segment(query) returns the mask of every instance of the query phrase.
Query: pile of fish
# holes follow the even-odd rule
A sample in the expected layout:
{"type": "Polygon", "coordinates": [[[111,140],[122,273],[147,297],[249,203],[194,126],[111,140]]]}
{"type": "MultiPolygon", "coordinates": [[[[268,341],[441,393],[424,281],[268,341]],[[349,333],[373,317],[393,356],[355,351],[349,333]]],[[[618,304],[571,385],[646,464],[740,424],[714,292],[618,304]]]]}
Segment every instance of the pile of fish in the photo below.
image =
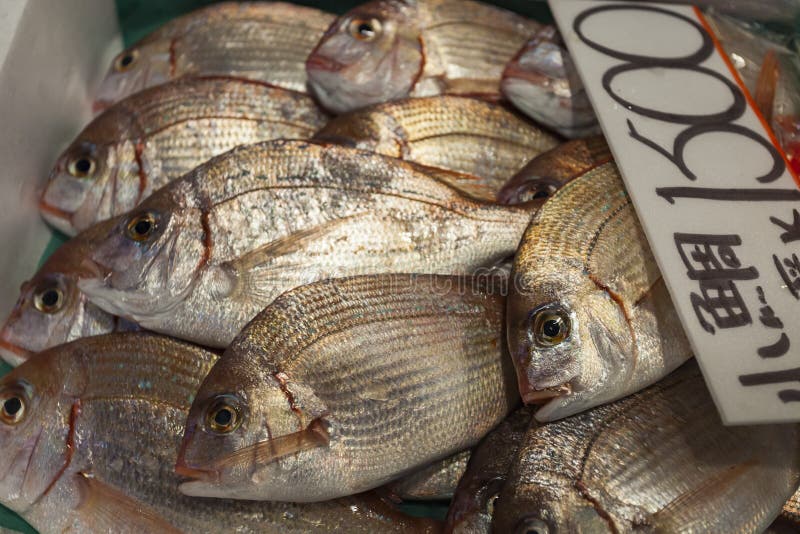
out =
{"type": "Polygon", "coordinates": [[[40,213],[53,226],[72,237],[22,286],[19,300],[0,331],[0,355],[16,368],[0,380],[0,501],[43,532],[506,532],[540,534],[583,532],[756,532],[800,528],[800,426],[724,427],[714,407],[623,183],[574,68],[555,30],[500,8],[467,0],[377,0],[340,16],[280,2],[220,3],[172,21],[116,57],[93,102],[98,114],[59,157],[40,196],[40,213]],[[397,506],[402,501],[451,501],[446,521],[408,516],[397,506]]]}

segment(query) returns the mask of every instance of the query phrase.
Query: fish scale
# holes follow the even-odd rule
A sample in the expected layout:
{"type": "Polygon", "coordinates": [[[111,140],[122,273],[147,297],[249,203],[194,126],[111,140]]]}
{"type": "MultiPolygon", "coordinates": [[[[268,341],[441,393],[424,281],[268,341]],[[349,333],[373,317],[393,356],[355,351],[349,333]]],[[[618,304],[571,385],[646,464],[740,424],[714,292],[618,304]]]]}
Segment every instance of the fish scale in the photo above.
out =
{"type": "Polygon", "coordinates": [[[416,98],[380,104],[345,114],[333,119],[315,135],[314,140],[342,144],[418,163],[473,175],[482,178],[478,183],[486,185],[494,192],[532,158],[558,144],[555,138],[500,106],[475,99],[451,96],[416,98]]]}
{"type": "Polygon", "coordinates": [[[283,89],[268,87],[261,83],[221,78],[196,78],[173,82],[140,92],[111,107],[88,125],[59,159],[42,194],[41,213],[53,224],[71,234],[84,229],[95,222],[127,212],[154,191],[213,157],[240,145],[280,138],[307,138],[326,122],[326,116],[308,96],[283,89]],[[90,158],[96,168],[88,177],[76,177],[70,169],[71,163],[80,158],[90,158]]]}
{"type": "MultiPolygon", "coordinates": [[[[350,532],[409,532],[430,531],[432,523],[402,516],[374,496],[366,495],[350,497],[336,501],[306,505],[197,499],[184,496],[177,489],[180,480],[173,470],[187,412],[195,391],[217,357],[208,351],[166,338],[140,334],[123,334],[84,339],[39,355],[0,382],[0,391],[19,377],[27,379],[40,392],[45,382],[57,386],[48,395],[63,394],[68,406],[77,398],[80,406],[74,425],[73,452],[69,464],[49,493],[22,514],[43,534],[71,528],[81,532],[131,531],[190,532],[326,532],[343,528],[350,532]],[[66,376],[68,382],[59,390],[59,380],[66,376]],[[145,376],[148,387],[141,386],[145,376]],[[58,377],[61,369],[69,371],[58,377]],[[91,475],[86,480],[80,473],[91,475]]],[[[30,415],[44,428],[59,427],[58,408],[45,403],[44,397],[30,415]]],[[[14,444],[5,441],[4,451],[14,444]]],[[[0,502],[8,497],[0,494],[0,502]]]]}
{"type": "Polygon", "coordinates": [[[468,447],[502,419],[516,402],[512,372],[500,340],[503,322],[503,298],[492,285],[471,278],[415,275],[382,275],[339,279],[306,285],[284,294],[252,321],[235,340],[199,390],[187,427],[185,453],[178,464],[196,470],[226,465],[226,455],[253,445],[268,448],[271,441],[297,431],[297,421],[303,421],[306,433],[312,420],[329,427],[329,442],[291,456],[278,458],[263,464],[246,455],[234,466],[220,468],[215,479],[190,481],[181,488],[191,495],[235,495],[240,498],[318,500],[379,485],[404,473],[468,447]],[[223,391],[247,397],[251,412],[230,442],[217,440],[213,451],[204,440],[212,438],[194,431],[208,401],[223,391]],[[283,396],[285,392],[272,388],[272,380],[263,381],[263,371],[282,375],[293,395],[286,404],[268,402],[264,412],[259,411],[264,399],[283,396]],[[283,431],[277,432],[278,422],[292,411],[300,411],[283,431]],[[261,419],[273,429],[265,442],[258,428],[261,419]],[[291,496],[278,491],[290,478],[294,487],[291,496]],[[252,473],[244,479],[237,477],[238,472],[252,473]]]}
{"type": "Polygon", "coordinates": [[[545,523],[551,532],[592,532],[612,529],[617,532],[761,532],[773,520],[800,480],[800,457],[797,453],[798,425],[763,425],[756,427],[725,427],[720,420],[696,364],[692,361],[659,383],[631,397],[572,418],[529,430],[496,506],[494,529],[500,530],[524,524],[530,528],[545,523]]]}
{"type": "Polygon", "coordinates": [[[137,58],[128,69],[117,71],[111,66],[97,93],[95,107],[104,108],[140,90],[185,76],[220,75],[247,78],[268,83],[275,86],[306,93],[305,59],[334,17],[317,9],[280,2],[223,2],[199,9],[171,21],[118,55],[116,61],[135,51],[137,58]]]}
{"type": "Polygon", "coordinates": [[[610,162],[593,168],[558,191],[535,216],[523,237],[515,259],[513,274],[517,283],[510,292],[508,340],[517,370],[521,394],[528,403],[547,402],[537,414],[539,420],[557,419],[627,395],[655,382],[693,355],[674,309],[671,299],[615,164],[610,162]],[[568,330],[567,335],[553,343],[546,341],[536,318],[556,314],[568,330]]]}

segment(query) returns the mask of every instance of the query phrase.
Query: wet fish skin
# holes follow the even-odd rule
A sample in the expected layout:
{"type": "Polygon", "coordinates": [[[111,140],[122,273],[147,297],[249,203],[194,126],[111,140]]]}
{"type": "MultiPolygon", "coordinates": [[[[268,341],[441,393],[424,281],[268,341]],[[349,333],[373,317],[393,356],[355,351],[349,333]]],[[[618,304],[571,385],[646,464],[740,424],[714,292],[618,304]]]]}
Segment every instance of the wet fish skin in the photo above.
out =
{"type": "Polygon", "coordinates": [[[693,355],[660,273],[617,169],[613,163],[607,163],[588,172],[565,186],[543,205],[526,231],[515,259],[508,305],[508,344],[517,372],[521,396],[527,404],[545,404],[535,413],[538,421],[552,421],[631,394],[659,380],[693,355]]]}
{"type": "Polygon", "coordinates": [[[306,283],[331,277],[388,272],[470,274],[513,254],[536,206],[509,206],[477,200],[439,180],[447,177],[446,171],[429,169],[388,157],[337,146],[323,146],[297,141],[274,141],[242,147],[214,159],[151,196],[129,215],[116,219],[113,231],[90,255],[98,270],[93,278],[81,280],[79,287],[101,308],[150,329],[213,347],[226,347],[245,324],[282,292],[306,283]],[[152,220],[146,237],[131,236],[135,224],[152,220]]]}
{"type": "Polygon", "coordinates": [[[94,109],[100,111],[134,93],[181,77],[215,75],[251,79],[298,92],[306,92],[305,60],[325,30],[334,19],[333,15],[312,8],[281,2],[222,2],[190,12],[167,23],[115,57],[95,96],[94,109]]]}
{"type": "Polygon", "coordinates": [[[18,511],[43,534],[69,529],[81,532],[327,532],[338,528],[352,532],[408,532],[435,531],[435,523],[403,516],[373,495],[361,495],[330,502],[306,505],[195,499],[184,496],[178,491],[179,478],[172,471],[191,398],[217,357],[208,351],[160,336],[127,333],[88,338],[38,354],[0,381],[0,400],[19,393],[18,386],[25,383],[25,409],[23,421],[12,425],[0,422],[0,442],[3,448],[3,477],[0,483],[0,501],[18,511]],[[26,463],[32,449],[32,463],[26,463]]]}
{"type": "Polygon", "coordinates": [[[517,204],[532,200],[551,196],[565,184],[595,167],[611,161],[613,157],[603,135],[565,142],[537,156],[504,184],[497,194],[497,201],[506,204],[517,204]]]}
{"type": "Polygon", "coordinates": [[[524,113],[539,123],[552,129],[568,138],[577,138],[600,134],[600,127],[586,92],[569,55],[554,26],[548,26],[543,28],[532,37],[508,64],[504,70],[501,85],[503,95],[524,113]]]}
{"type": "Polygon", "coordinates": [[[476,99],[454,96],[438,96],[400,100],[376,105],[335,117],[312,138],[317,141],[334,143],[370,151],[426,165],[450,170],[482,178],[481,183],[496,191],[531,158],[557,145],[557,139],[499,105],[476,99]]]}
{"type": "Polygon", "coordinates": [[[420,501],[431,500],[450,500],[460,479],[463,475],[472,451],[466,450],[433,463],[415,472],[389,484],[386,488],[391,494],[402,500],[420,501]]]}
{"type": "Polygon", "coordinates": [[[201,386],[191,410],[176,470],[191,479],[180,488],[188,495],[311,502],[374,488],[436,460],[472,446],[518,403],[513,371],[502,342],[503,300],[493,281],[466,277],[393,274],[336,279],[309,284],[285,293],[258,316],[242,331],[201,386]],[[220,432],[211,425],[221,407],[236,411],[236,425],[220,432]]]}
{"type": "Polygon", "coordinates": [[[694,360],[659,383],[628,398],[528,432],[495,507],[494,531],[503,532],[638,532],[710,532],[761,533],[779,513],[783,504],[800,483],[800,462],[797,425],[723,426],[694,360]]]}
{"type": "Polygon", "coordinates": [[[524,435],[533,422],[533,411],[528,407],[523,407],[514,412],[482,440],[471,457],[466,470],[459,482],[449,509],[444,532],[464,534],[486,534],[490,532],[495,502],[506,480],[507,475],[524,435]]]}
{"type": "Polygon", "coordinates": [[[67,242],[57,249],[30,279],[22,285],[17,303],[0,328],[0,357],[14,367],[27,360],[34,353],[82,337],[97,335],[114,331],[136,329],[135,325],[125,322],[91,304],[86,296],[78,290],[77,282],[80,276],[91,273],[82,263],[93,242],[103,238],[112,227],[109,223],[99,225],[67,242]]]}
{"type": "Polygon", "coordinates": [[[49,223],[68,235],[73,235],[95,223],[127,212],[156,190],[215,156],[240,145],[280,138],[308,138],[326,122],[327,118],[310,97],[300,93],[244,80],[208,77],[183,79],[143,91],[116,104],[94,119],[77,137],[56,162],[40,198],[40,212],[49,223]]]}
{"type": "Polygon", "coordinates": [[[360,5],[333,22],[307,60],[306,67],[311,90],[326,109],[336,113],[343,113],[369,105],[403,98],[449,94],[478,95],[499,99],[499,84],[503,67],[530,35],[540,27],[538,23],[502,9],[470,0],[419,0],[412,2],[397,0],[377,0],[360,5]],[[465,46],[464,35],[470,35],[469,46],[465,46]]]}

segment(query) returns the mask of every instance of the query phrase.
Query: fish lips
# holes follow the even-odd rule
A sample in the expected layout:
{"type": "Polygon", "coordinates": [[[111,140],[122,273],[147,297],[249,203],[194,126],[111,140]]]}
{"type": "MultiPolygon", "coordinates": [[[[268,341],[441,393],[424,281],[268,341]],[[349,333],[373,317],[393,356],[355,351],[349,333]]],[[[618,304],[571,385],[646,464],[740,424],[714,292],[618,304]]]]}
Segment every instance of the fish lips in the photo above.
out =
{"type": "Polygon", "coordinates": [[[320,71],[332,73],[338,72],[344,69],[347,66],[338,61],[320,54],[311,54],[306,61],[306,69],[309,74],[315,71],[320,71]]]}
{"type": "Polygon", "coordinates": [[[2,332],[0,332],[0,357],[10,365],[13,367],[17,367],[27,360],[32,354],[32,352],[5,340],[2,332]]]}

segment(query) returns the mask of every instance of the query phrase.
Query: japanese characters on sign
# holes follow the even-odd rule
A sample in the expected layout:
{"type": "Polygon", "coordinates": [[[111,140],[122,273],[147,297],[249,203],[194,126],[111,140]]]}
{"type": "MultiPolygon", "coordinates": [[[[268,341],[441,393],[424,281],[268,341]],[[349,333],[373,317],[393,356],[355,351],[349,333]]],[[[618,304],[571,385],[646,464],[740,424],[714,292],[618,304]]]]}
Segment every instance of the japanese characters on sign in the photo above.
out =
{"type": "Polygon", "coordinates": [[[685,329],[724,421],[728,424],[800,421],[800,322],[792,320],[800,310],[800,189],[779,147],[714,38],[701,12],[689,6],[583,0],[551,0],[550,4],[600,120],[685,329]]]}

